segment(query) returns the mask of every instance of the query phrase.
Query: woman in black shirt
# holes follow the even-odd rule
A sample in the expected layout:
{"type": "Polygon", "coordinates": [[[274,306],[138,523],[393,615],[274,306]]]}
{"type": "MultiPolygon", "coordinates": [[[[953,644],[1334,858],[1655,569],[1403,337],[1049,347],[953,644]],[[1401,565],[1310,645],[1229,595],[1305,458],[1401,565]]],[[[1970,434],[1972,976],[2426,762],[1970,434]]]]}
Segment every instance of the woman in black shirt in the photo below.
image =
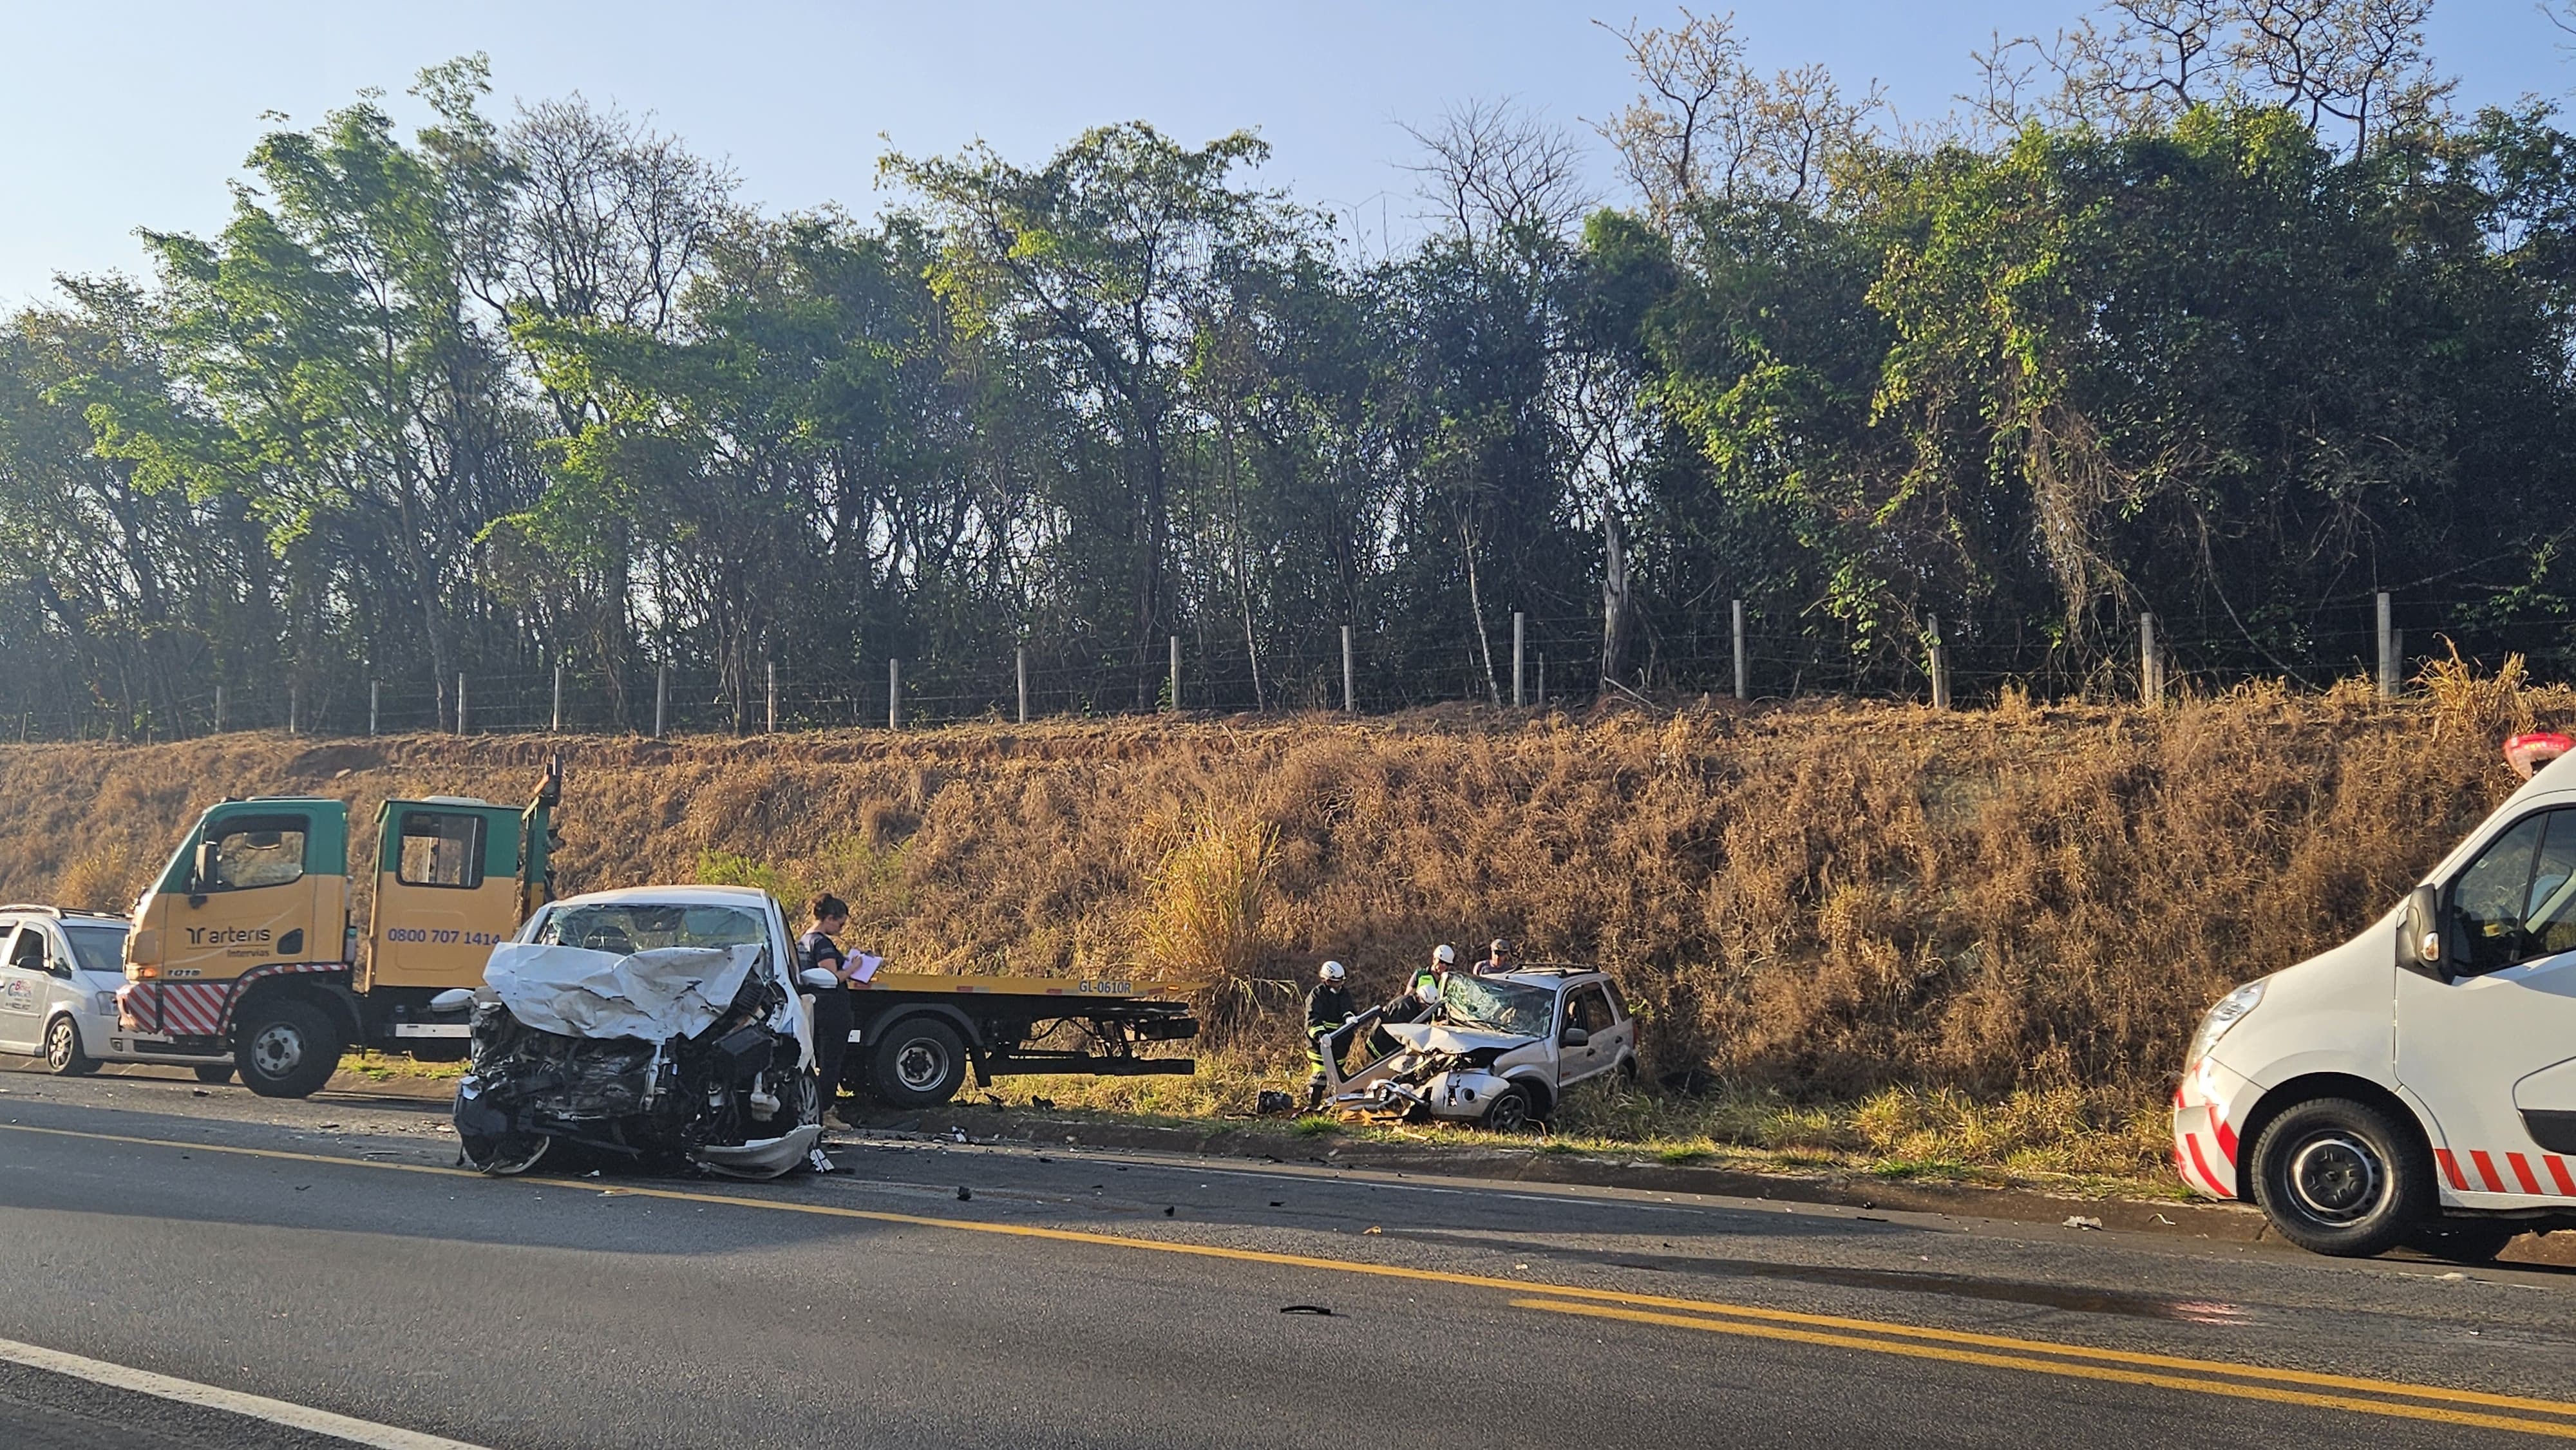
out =
{"type": "Polygon", "coordinates": [[[832,972],[838,983],[834,988],[814,990],[813,1030],[818,1083],[826,1113],[835,1110],[840,1102],[844,1061],[854,1014],[848,995],[848,958],[835,939],[848,926],[848,907],[839,897],[826,893],[815,896],[809,904],[810,929],[798,940],[799,970],[820,967],[832,972]]]}

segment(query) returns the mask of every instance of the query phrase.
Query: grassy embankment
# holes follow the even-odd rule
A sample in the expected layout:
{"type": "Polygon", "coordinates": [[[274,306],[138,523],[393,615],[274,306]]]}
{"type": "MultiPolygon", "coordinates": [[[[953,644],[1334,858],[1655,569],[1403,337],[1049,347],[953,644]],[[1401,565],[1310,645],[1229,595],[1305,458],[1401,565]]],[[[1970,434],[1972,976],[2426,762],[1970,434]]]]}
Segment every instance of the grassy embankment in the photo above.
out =
{"type": "Polygon", "coordinates": [[[1155,977],[1202,996],[1209,1069],[1193,1079],[1005,1080],[1003,1100],[1191,1118],[1246,1112],[1259,1086],[1295,1083],[1294,1001],[1316,959],[1351,962],[1362,1001],[1387,995],[1432,943],[1512,935],[1537,959],[1597,961],[1617,973],[1646,1018],[1647,1089],[1585,1091],[1567,1105],[1556,1141],[1708,1158],[1939,1176],[2157,1178],[2170,1074],[2201,1009],[2233,983],[2292,962],[2364,925],[2512,784],[2494,749],[2506,728],[2576,719],[2576,694],[2455,678],[2430,697],[2386,707],[2351,685],[2314,697],[2256,688],[2156,709],[2025,703],[1974,713],[1831,705],[1527,718],[1456,709],[1354,723],[1333,718],[964,726],[918,733],[677,740],[413,737],[325,743],[254,734],[152,747],[0,747],[0,898],[123,906],[193,812],[222,793],[320,792],[350,799],[362,823],[385,796],[443,791],[518,799],[550,748],[571,762],[560,862],[566,890],[691,877],[838,891],[855,904],[854,939],[910,970],[1155,977]]]}

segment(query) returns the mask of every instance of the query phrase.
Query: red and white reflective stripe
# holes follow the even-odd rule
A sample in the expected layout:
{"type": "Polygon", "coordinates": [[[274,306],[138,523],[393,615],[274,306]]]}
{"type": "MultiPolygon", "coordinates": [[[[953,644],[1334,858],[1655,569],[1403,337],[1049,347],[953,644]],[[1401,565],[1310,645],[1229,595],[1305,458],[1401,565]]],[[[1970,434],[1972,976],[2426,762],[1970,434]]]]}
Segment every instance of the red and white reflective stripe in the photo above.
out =
{"type": "Polygon", "coordinates": [[[2556,1154],[2529,1155],[2516,1151],[2504,1151],[2502,1172],[2489,1150],[2465,1150],[2469,1168],[2465,1171],[2458,1155],[2448,1148],[2435,1150],[2436,1162],[2445,1182],[2456,1192],[2518,1193],[2524,1196],[2576,1198],[2576,1175],[2566,1158],[2556,1154]]]}
{"type": "Polygon", "coordinates": [[[172,1035],[208,1036],[216,1034],[223,1017],[230,984],[220,983],[165,983],[160,988],[160,1013],[162,1030],[172,1035]]]}
{"type": "Polygon", "coordinates": [[[2202,1152],[2197,1134],[2184,1134],[2184,1141],[2193,1168],[2208,1191],[2220,1198],[2231,1198],[2235,1196],[2231,1184],[2212,1171],[2202,1152]]]}

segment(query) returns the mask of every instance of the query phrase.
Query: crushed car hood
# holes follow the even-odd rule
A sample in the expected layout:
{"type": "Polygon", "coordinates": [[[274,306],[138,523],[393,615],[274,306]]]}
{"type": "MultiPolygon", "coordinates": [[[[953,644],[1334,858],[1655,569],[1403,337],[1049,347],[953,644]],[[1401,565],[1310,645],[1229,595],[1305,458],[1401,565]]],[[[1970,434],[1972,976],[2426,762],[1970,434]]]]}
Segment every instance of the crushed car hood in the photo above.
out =
{"type": "MultiPolygon", "coordinates": [[[[505,943],[495,948],[485,970],[486,982],[518,1021],[542,1031],[578,1038],[641,1038],[652,1042],[697,1035],[723,1015],[764,953],[759,945],[660,948],[624,955],[559,945],[505,943]]],[[[773,1024],[784,1033],[790,1024],[773,1024]]]]}
{"type": "Polygon", "coordinates": [[[1509,1051],[1539,1042],[1537,1037],[1428,1023],[1385,1024],[1384,1030],[1413,1050],[1464,1055],[1481,1050],[1509,1051]]]}

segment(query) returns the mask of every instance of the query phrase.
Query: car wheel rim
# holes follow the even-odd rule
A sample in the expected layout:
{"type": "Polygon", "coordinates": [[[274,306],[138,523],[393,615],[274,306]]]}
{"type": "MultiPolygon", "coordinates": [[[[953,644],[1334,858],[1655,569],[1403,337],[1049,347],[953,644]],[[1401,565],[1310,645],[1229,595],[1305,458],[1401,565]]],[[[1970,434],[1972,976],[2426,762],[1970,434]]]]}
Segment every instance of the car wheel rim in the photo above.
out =
{"type": "Polygon", "coordinates": [[[1489,1123],[1496,1131],[1514,1131],[1521,1127],[1527,1120],[1527,1110],[1522,1100],[1516,1094],[1499,1099],[1489,1114],[1489,1123]]]}
{"type": "Polygon", "coordinates": [[[74,1058],[76,1047],[73,1029],[67,1020],[58,1020],[48,1034],[47,1045],[47,1065],[55,1071],[62,1071],[69,1068],[74,1058]]]}
{"type": "Polygon", "coordinates": [[[255,1036],[251,1044],[252,1063],[265,1075],[275,1077],[293,1071],[304,1056],[304,1045],[300,1033],[290,1025],[279,1023],[270,1025],[255,1036]]]}
{"type": "Polygon", "coordinates": [[[2369,1145],[2349,1134],[2334,1131],[2310,1138],[2296,1148],[2287,1165],[2287,1185],[2291,1197],[2304,1215],[2326,1224],[2347,1225],[2368,1217],[2383,1200],[2387,1177],[2379,1156],[2369,1145]]]}
{"type": "Polygon", "coordinates": [[[907,1043],[899,1050],[895,1062],[896,1078],[908,1090],[917,1092],[928,1091],[939,1085],[949,1072],[948,1055],[940,1045],[926,1039],[918,1039],[907,1043]]]}

